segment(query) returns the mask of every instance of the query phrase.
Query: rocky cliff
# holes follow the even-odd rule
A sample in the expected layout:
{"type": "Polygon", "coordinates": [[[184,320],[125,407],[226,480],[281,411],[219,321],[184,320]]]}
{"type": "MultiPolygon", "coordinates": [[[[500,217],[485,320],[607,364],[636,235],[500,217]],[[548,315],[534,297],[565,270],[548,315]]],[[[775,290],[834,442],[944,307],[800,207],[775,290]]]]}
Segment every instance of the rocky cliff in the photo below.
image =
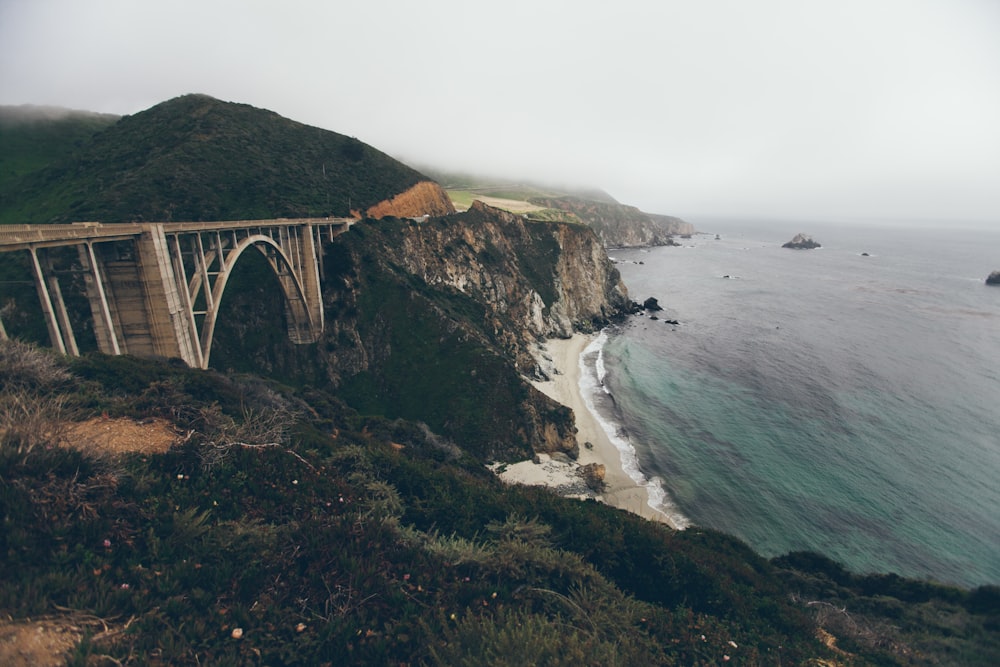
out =
{"type": "Polygon", "coordinates": [[[485,306],[484,329],[516,359],[520,370],[527,371],[534,362],[526,354],[526,343],[541,337],[568,337],[576,330],[589,330],[624,312],[628,302],[627,290],[596,236],[588,230],[572,224],[532,222],[476,201],[467,212],[428,224],[407,226],[399,240],[385,250],[394,262],[430,285],[451,288],[471,297],[485,306]]]}
{"type": "MultiPolygon", "coordinates": [[[[575,330],[592,330],[626,313],[629,303],[626,289],[593,230],[578,224],[532,222],[477,202],[469,211],[419,222],[395,218],[362,221],[325,248],[324,283],[326,330],[322,341],[312,346],[293,346],[283,339],[281,296],[233,290],[227,305],[234,314],[219,317],[212,366],[269,374],[299,384],[336,387],[359,412],[421,421],[480,459],[523,459],[533,451],[575,451],[573,414],[533,388],[523,377],[538,372],[529,348],[540,337],[569,335],[575,330]],[[272,332],[268,341],[258,339],[262,332],[272,332]]],[[[246,278],[258,291],[269,282],[265,265],[261,274],[246,278]]]]}
{"type": "Polygon", "coordinates": [[[537,197],[530,199],[531,203],[572,213],[583,222],[593,229],[605,247],[639,247],[671,244],[671,236],[695,233],[694,226],[676,217],[661,215],[648,214],[633,206],[624,205],[613,201],[598,201],[572,196],[563,197],[537,197]]]}
{"type": "Polygon", "coordinates": [[[403,218],[409,217],[434,216],[444,215],[456,212],[449,197],[439,185],[431,181],[422,181],[402,192],[367,209],[366,217],[378,219],[391,216],[403,218]]]}

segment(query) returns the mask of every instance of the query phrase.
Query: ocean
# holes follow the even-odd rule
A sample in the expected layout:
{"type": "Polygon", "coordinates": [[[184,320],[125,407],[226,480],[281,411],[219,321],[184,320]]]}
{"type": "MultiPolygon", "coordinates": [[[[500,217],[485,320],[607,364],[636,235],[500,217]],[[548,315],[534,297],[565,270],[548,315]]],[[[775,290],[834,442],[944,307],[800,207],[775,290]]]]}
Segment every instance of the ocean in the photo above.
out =
{"type": "Polygon", "coordinates": [[[698,225],[713,233],[681,241],[684,246],[610,251],[634,300],[656,297],[665,309],[656,320],[638,316],[607,331],[584,353],[582,388],[626,455],[626,469],[654,485],[654,501],[678,520],[739,536],[766,558],[801,549],[820,552],[858,573],[889,573],[966,586],[1000,583],[1000,288],[983,284],[991,270],[1000,269],[1000,231],[798,224],[790,225],[715,221],[698,225]],[[824,245],[817,250],[792,250],[779,247],[801,230],[824,245]]]}

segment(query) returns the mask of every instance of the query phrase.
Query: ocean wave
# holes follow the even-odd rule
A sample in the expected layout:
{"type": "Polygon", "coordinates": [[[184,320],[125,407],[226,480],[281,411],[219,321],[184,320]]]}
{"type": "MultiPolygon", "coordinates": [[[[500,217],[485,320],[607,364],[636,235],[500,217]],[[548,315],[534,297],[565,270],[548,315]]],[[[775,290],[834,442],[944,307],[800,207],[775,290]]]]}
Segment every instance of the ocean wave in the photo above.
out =
{"type": "Polygon", "coordinates": [[[679,511],[667,492],[661,477],[647,477],[640,468],[635,449],[623,427],[597,409],[594,398],[601,392],[611,397],[610,390],[605,386],[606,370],[603,351],[608,339],[607,331],[603,330],[582,352],[579,359],[580,373],[579,388],[586,407],[596,420],[618,451],[623,470],[637,485],[646,489],[648,497],[648,504],[651,508],[664,514],[677,529],[685,529],[691,525],[690,520],[679,511]],[[588,359],[593,359],[593,364],[589,363],[588,359]]]}

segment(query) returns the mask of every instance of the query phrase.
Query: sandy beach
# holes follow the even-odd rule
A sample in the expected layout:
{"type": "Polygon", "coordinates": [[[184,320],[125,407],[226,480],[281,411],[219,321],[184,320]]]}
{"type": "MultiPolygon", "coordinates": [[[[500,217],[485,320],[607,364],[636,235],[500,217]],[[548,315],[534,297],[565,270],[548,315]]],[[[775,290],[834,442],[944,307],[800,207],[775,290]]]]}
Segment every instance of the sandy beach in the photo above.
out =
{"type": "Polygon", "coordinates": [[[542,454],[540,464],[528,461],[508,465],[500,475],[506,482],[567,488],[580,481],[578,467],[592,463],[604,464],[605,468],[605,490],[595,498],[611,505],[637,514],[651,520],[662,522],[678,529],[666,514],[650,506],[647,489],[633,481],[623,469],[620,454],[584,401],[580,389],[580,356],[595,337],[577,333],[571,339],[552,339],[547,341],[542,349],[539,361],[551,379],[544,381],[532,381],[533,385],[548,396],[573,410],[578,431],[577,440],[580,446],[578,462],[572,463],[557,462],[542,454]]]}

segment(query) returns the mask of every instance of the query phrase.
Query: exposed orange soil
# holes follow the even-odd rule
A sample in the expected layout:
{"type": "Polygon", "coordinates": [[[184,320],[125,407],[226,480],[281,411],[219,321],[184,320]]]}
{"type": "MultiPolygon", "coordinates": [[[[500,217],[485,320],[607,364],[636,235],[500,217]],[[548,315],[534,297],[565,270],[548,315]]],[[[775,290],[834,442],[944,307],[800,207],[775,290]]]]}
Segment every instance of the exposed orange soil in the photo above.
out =
{"type": "Polygon", "coordinates": [[[79,642],[83,635],[83,629],[66,621],[54,620],[12,622],[0,621],[0,664],[10,667],[58,667],[67,663],[68,654],[79,642]]]}
{"type": "Polygon", "coordinates": [[[133,452],[151,454],[164,452],[183,437],[170,422],[162,419],[135,420],[128,418],[113,418],[99,417],[69,425],[62,440],[62,444],[86,452],[93,452],[112,455],[133,452]]]}

